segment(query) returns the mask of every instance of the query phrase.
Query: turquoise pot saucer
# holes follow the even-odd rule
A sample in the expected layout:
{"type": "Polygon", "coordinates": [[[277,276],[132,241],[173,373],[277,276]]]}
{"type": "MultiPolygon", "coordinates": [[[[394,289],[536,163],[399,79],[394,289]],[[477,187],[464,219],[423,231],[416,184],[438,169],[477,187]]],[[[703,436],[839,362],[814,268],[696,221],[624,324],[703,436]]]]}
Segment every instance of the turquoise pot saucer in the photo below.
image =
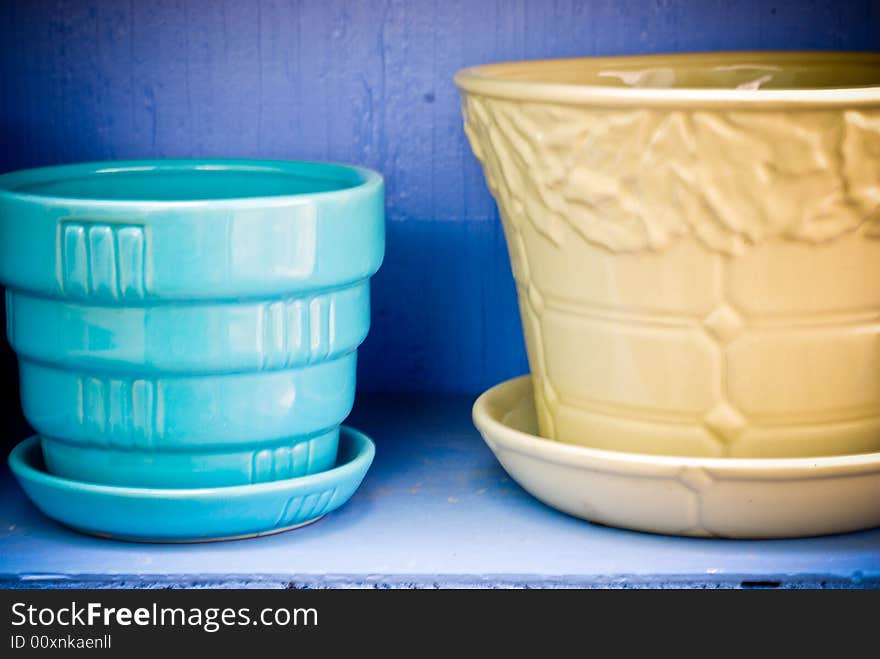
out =
{"type": "Polygon", "coordinates": [[[313,522],[347,502],[358,488],[373,460],[375,447],[371,439],[359,431],[343,426],[340,433],[338,457],[334,468],[306,476],[256,484],[225,487],[185,489],[145,488],[101,485],[54,476],[45,470],[38,436],[30,437],[17,445],[9,455],[10,468],[29,498],[45,515],[80,532],[119,540],[174,543],[225,540],[264,535],[284,531],[313,522]]]}

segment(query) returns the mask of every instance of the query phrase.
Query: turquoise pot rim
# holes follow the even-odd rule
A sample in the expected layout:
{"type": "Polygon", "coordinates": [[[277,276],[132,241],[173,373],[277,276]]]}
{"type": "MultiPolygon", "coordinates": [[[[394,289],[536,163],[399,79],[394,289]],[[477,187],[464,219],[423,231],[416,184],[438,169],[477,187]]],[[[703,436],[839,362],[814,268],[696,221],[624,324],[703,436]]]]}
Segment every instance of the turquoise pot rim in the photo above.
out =
{"type": "Polygon", "coordinates": [[[380,174],[361,167],[310,161],[234,159],[168,160],[83,162],[0,174],[0,281],[9,288],[55,299],[96,301],[109,306],[142,306],[151,302],[270,298],[357,282],[374,275],[383,261],[385,245],[384,183],[380,174]]]}
{"type": "Polygon", "coordinates": [[[305,160],[204,158],[206,159],[158,159],[90,161],[23,169],[0,175],[0,200],[9,199],[50,206],[128,209],[154,209],[158,211],[215,208],[219,210],[236,208],[284,206],[302,200],[331,200],[345,193],[381,191],[384,184],[382,174],[367,168],[341,163],[305,160]],[[307,179],[319,179],[318,174],[325,174],[325,179],[339,182],[340,188],[327,191],[255,196],[245,195],[214,199],[171,200],[153,199],[110,199],[95,197],[74,197],[34,192],[22,192],[15,188],[61,178],[79,178],[113,172],[118,170],[145,171],[180,170],[208,172],[222,170],[289,175],[307,179]]]}
{"type": "Polygon", "coordinates": [[[8,464],[14,475],[21,480],[51,487],[57,490],[112,495],[133,499],[151,499],[182,500],[214,499],[220,495],[231,497],[290,490],[294,486],[297,490],[318,488],[323,484],[340,481],[364,472],[368,469],[375,455],[375,444],[365,433],[344,425],[340,429],[340,434],[348,437],[352,445],[349,457],[340,453],[337,466],[325,471],[303,476],[254,484],[195,488],[166,488],[107,485],[65,478],[51,474],[32,465],[28,457],[34,451],[40,451],[39,435],[34,435],[17,444],[8,456],[8,464]]]}

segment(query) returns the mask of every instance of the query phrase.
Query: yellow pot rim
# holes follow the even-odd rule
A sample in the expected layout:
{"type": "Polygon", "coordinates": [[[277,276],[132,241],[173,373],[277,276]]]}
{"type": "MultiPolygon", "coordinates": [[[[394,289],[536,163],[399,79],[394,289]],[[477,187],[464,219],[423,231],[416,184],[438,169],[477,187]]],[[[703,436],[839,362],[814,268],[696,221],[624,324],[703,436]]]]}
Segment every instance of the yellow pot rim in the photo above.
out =
{"type": "Polygon", "coordinates": [[[630,56],[590,57],[501,62],[470,67],[457,72],[454,83],[463,91],[471,94],[523,101],[546,102],[578,105],[622,107],[628,106],[714,108],[719,106],[748,109],[799,109],[880,106],[880,73],[877,84],[829,87],[803,87],[760,89],[743,89],[712,87],[634,87],[540,81],[540,70],[547,67],[583,62],[595,67],[655,66],[662,62],[667,66],[686,65],[701,62],[708,66],[734,63],[813,66],[820,65],[873,66],[880,72],[880,52],[834,51],[725,51],[721,52],[638,55],[630,56]],[[523,79],[521,75],[533,73],[536,79],[523,79]]]}

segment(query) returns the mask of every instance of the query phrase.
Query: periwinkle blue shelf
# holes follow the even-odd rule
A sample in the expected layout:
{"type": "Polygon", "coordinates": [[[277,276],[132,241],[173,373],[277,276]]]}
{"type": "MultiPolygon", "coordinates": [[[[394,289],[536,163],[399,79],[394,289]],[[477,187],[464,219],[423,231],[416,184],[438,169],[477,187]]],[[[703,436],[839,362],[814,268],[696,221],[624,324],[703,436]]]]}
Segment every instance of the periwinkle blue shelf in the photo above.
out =
{"type": "Polygon", "coordinates": [[[534,500],[505,475],[470,424],[471,397],[360,396],[349,423],[370,433],[377,443],[376,460],[361,489],[346,506],[309,527],[278,535],[240,541],[190,545],[146,545],[103,540],[80,535],[46,519],[30,505],[5,467],[0,478],[0,585],[7,587],[481,587],[880,587],[880,530],[820,538],[772,541],[735,541],[673,538],[612,529],[567,517],[534,500]]]}

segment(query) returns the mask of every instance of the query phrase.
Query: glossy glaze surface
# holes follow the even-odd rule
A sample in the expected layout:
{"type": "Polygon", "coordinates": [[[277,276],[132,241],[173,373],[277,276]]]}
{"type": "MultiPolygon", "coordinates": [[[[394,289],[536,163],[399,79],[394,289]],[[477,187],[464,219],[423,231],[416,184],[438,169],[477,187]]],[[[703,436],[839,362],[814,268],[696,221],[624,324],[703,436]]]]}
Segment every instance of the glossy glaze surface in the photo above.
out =
{"type": "Polygon", "coordinates": [[[520,302],[542,436],[611,450],[707,456],[778,457],[880,451],[880,287],[876,276],[880,255],[880,117],[879,54],[724,53],[720,54],[585,59],[488,65],[459,73],[466,130],[501,211],[520,302]],[[760,67],[765,84],[744,84],[760,67]],[[663,70],[664,76],[635,74],[663,70]]]}
{"type": "Polygon", "coordinates": [[[311,522],[343,505],[356,491],[372,462],[375,452],[374,444],[365,434],[347,427],[341,427],[338,457],[333,468],[311,475],[243,486],[183,489],[119,487],[87,483],[58,477],[47,472],[41,458],[38,437],[32,437],[19,444],[9,456],[9,465],[21,485],[36,506],[49,517],[83,532],[118,539],[147,542],[194,542],[229,539],[279,532],[311,522]]]}
{"type": "Polygon", "coordinates": [[[0,176],[0,281],[7,285],[7,335],[20,360],[22,407],[29,422],[46,440],[44,448],[49,466],[68,478],[116,484],[173,487],[236,485],[310,473],[333,463],[338,426],[350,411],[355,391],[356,351],[369,329],[369,278],[380,265],[384,251],[384,220],[381,177],[369,171],[338,165],[276,161],[136,161],[71,165],[22,171],[0,176]]]}
{"type": "Polygon", "coordinates": [[[538,435],[531,376],[525,376],[502,383],[483,394],[474,405],[473,420],[505,470],[524,488],[544,503],[574,516],[609,525],[659,533],[703,537],[768,538],[798,537],[847,532],[880,526],[880,453],[814,458],[766,459],[707,458],[664,456],[600,450],[544,439],[538,435]]]}

